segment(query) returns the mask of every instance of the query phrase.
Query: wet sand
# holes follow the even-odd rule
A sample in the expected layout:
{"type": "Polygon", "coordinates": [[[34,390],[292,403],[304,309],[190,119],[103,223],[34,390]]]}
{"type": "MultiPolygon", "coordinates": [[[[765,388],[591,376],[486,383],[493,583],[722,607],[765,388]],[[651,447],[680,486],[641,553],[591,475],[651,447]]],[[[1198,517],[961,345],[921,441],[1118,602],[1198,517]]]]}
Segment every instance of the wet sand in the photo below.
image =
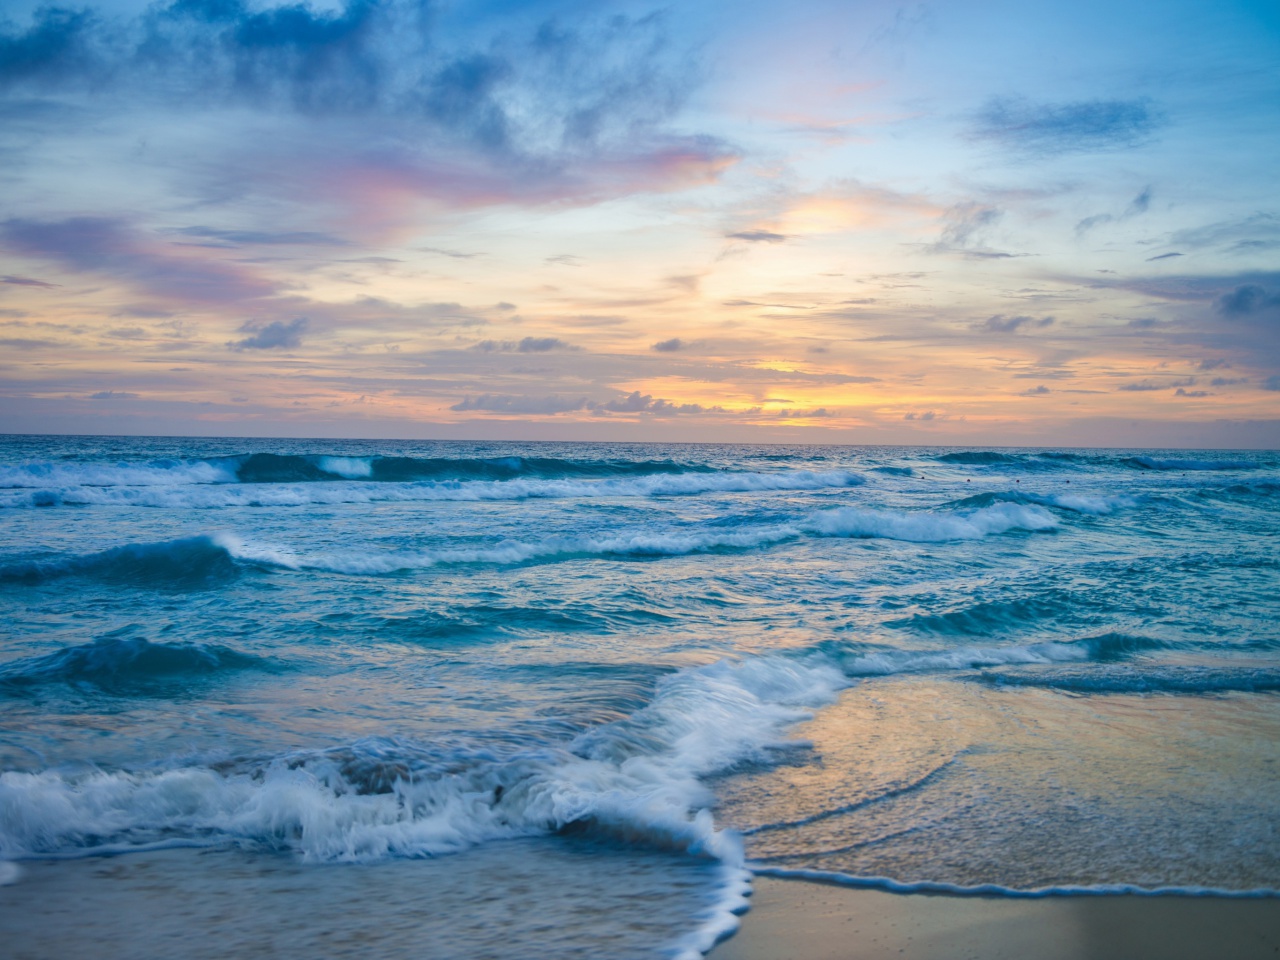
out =
{"type": "Polygon", "coordinates": [[[1212,897],[1087,896],[1021,899],[890,893],[804,881],[756,878],[751,909],[737,934],[711,951],[709,960],[1012,960],[1207,960],[1214,957],[1236,960],[1280,960],[1280,898],[1241,899],[1212,897]]]}

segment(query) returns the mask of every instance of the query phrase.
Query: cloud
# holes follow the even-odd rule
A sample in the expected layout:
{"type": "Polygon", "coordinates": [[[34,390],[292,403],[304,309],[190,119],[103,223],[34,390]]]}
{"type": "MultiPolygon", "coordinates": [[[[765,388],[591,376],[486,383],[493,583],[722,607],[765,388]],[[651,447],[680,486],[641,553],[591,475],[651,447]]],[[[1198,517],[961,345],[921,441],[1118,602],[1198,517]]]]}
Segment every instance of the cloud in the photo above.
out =
{"type": "Polygon", "coordinates": [[[651,345],[651,349],[658,352],[677,352],[686,346],[685,342],[678,337],[658,342],[651,345]]]}
{"type": "Polygon", "coordinates": [[[490,412],[544,415],[578,411],[582,410],[587,404],[586,398],[570,399],[556,396],[536,397],[513,395],[483,394],[476,397],[467,397],[448,408],[457,412],[484,411],[490,412]]]}
{"type": "Polygon", "coordinates": [[[15,285],[51,288],[58,286],[57,284],[30,278],[7,275],[5,276],[0,276],[0,283],[15,285]]]}
{"type": "Polygon", "coordinates": [[[1257,284],[1239,285],[1235,290],[1220,297],[1217,302],[1218,311],[1225,317],[1243,317],[1280,307],[1280,294],[1270,296],[1265,289],[1257,284]]]}
{"type": "Polygon", "coordinates": [[[283,232],[273,232],[217,229],[204,226],[192,226],[173,230],[176,235],[207,241],[213,246],[272,245],[339,246],[348,246],[348,241],[327,234],[303,231],[283,232]]]}
{"type": "Polygon", "coordinates": [[[1012,149],[1029,154],[1050,155],[1121,148],[1138,145],[1148,139],[1161,123],[1148,100],[1098,100],[1061,103],[1036,103],[1020,98],[996,98],[988,101],[975,117],[971,133],[975,138],[993,141],[1012,149]]]}
{"type": "Polygon", "coordinates": [[[1149,209],[1153,191],[1153,187],[1148,184],[1131,202],[1125,212],[1120,216],[1125,219],[1146,213],[1149,209]]]}
{"type": "Polygon", "coordinates": [[[726,238],[755,243],[767,243],[774,244],[784,242],[789,239],[787,235],[760,229],[753,229],[726,234],[726,238]]]}
{"type": "Polygon", "coordinates": [[[525,337],[518,341],[509,340],[499,341],[490,339],[478,342],[472,349],[484,352],[503,352],[537,353],[557,350],[572,350],[577,349],[570,344],[558,338],[552,337],[525,337]]]}
{"type": "Polygon", "coordinates": [[[97,401],[131,400],[140,398],[138,394],[129,392],[107,390],[88,395],[87,399],[97,401]]]}
{"type": "Polygon", "coordinates": [[[1153,187],[1148,185],[1131,201],[1124,211],[1118,215],[1100,214],[1085,218],[1078,222],[1075,229],[1077,234],[1083,234],[1095,227],[1112,222],[1124,221],[1146,213],[1149,209],[1153,193],[1153,187]]]}
{"type": "Polygon", "coordinates": [[[1012,255],[988,249],[981,241],[981,234],[1000,220],[1004,212],[995,206],[974,201],[968,201],[951,206],[943,213],[942,220],[943,227],[938,241],[928,247],[929,252],[936,253],[958,252],[968,257],[983,258],[1004,258],[1012,255]]]}
{"type": "Polygon", "coordinates": [[[1022,392],[1018,395],[1028,397],[1033,397],[1049,395],[1052,391],[1046,385],[1042,384],[1022,392]]]}
{"type": "MultiPolygon", "coordinates": [[[[731,413],[720,406],[706,406],[695,403],[678,403],[636,391],[604,401],[590,400],[584,397],[538,396],[487,394],[466,398],[450,406],[450,410],[458,412],[478,411],[534,415],[550,415],[583,411],[588,411],[598,416],[607,416],[611,414],[643,414],[662,417],[703,414],[726,415],[731,413]]],[[[759,412],[758,408],[741,412],[752,414],[759,412]]]]}
{"type": "Polygon", "coordinates": [[[559,183],[562,192],[586,192],[613,184],[675,184],[717,174],[734,152],[714,138],[672,132],[667,126],[703,78],[698,59],[673,31],[664,14],[575,16],[572,24],[513,15],[483,19],[440,9],[430,0],[340,0],[335,10],[298,3],[264,7],[238,0],[163,0],[132,17],[116,17],[43,6],[25,26],[0,22],[0,89],[28,95],[55,93],[92,96],[96,110],[147,105],[183,111],[228,107],[355,124],[365,133],[349,143],[326,142],[326,151],[344,154],[377,141],[427,145],[434,161],[425,171],[440,179],[439,163],[452,157],[456,170],[482,174],[466,158],[479,157],[524,182],[559,183]]]}
{"type": "Polygon", "coordinates": [[[277,349],[295,349],[301,346],[301,336],[308,326],[308,320],[304,317],[298,317],[286,323],[279,321],[272,321],[264,325],[251,321],[240,328],[241,332],[251,332],[250,336],[228,344],[229,348],[235,351],[277,349]]]}
{"type": "Polygon", "coordinates": [[[1153,392],[1178,387],[1192,386],[1196,382],[1194,378],[1187,377],[1174,380],[1161,384],[1147,380],[1125,384],[1118,387],[1118,391],[1133,392],[1153,392]]]}
{"type": "Polygon", "coordinates": [[[1180,257],[1185,256],[1180,252],[1171,252],[1162,254],[1147,258],[1147,262],[1151,262],[1180,257]]]}
{"type": "Polygon", "coordinates": [[[176,255],[165,250],[121,220],[113,218],[77,217],[59,221],[41,221],[15,218],[0,223],[0,248],[17,256],[53,261],[71,269],[122,280],[156,297],[186,301],[224,303],[257,298],[273,293],[275,287],[248,267],[203,255],[199,257],[176,255]]]}
{"type": "Polygon", "coordinates": [[[1280,375],[1271,375],[1264,380],[1261,385],[1264,390],[1273,391],[1280,391],[1280,375]]]}
{"type": "Polygon", "coordinates": [[[831,418],[835,415],[825,408],[805,409],[796,408],[798,409],[780,409],[773,415],[778,419],[822,419],[831,418]]]}
{"type": "Polygon", "coordinates": [[[1055,322],[1054,316],[1046,316],[1037,319],[1029,316],[1016,316],[994,315],[979,324],[974,324],[973,329],[997,333],[1012,333],[1025,326],[1039,328],[1046,328],[1055,322]]]}
{"type": "Polygon", "coordinates": [[[1183,388],[1179,388],[1174,391],[1174,396],[1188,398],[1201,398],[1215,395],[1208,391],[1200,390],[1188,391],[1183,388]]]}
{"type": "Polygon", "coordinates": [[[913,412],[905,414],[902,419],[905,421],[931,421],[937,418],[937,414],[933,411],[918,413],[913,412]]]}
{"type": "MultiPolygon", "coordinates": [[[[661,416],[669,416],[699,414],[728,414],[724,407],[716,406],[707,407],[696,403],[677,403],[643,394],[637,390],[621,398],[601,403],[590,403],[587,407],[597,414],[608,413],[643,413],[661,416]]],[[[759,412],[754,410],[748,412],[759,412]]]]}
{"type": "Polygon", "coordinates": [[[1243,254],[1280,248],[1280,215],[1264,212],[1259,212],[1240,220],[1225,221],[1176,232],[1172,236],[1172,243],[1197,248],[1219,248],[1228,253],[1243,254]]]}

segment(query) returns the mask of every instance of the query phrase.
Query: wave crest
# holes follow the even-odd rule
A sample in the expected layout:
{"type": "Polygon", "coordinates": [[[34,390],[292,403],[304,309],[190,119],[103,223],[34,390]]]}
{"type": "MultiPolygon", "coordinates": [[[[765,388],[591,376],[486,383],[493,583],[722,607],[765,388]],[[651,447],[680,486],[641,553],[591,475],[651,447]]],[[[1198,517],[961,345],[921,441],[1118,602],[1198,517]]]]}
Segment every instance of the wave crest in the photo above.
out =
{"type": "Polygon", "coordinates": [[[208,677],[230,671],[269,668],[268,661],[222,646],[191,643],[156,644],[139,637],[106,637],[89,644],[70,647],[46,656],[7,664],[0,671],[0,688],[16,692],[26,688],[50,683],[85,684],[110,692],[128,693],[175,682],[208,677]]]}

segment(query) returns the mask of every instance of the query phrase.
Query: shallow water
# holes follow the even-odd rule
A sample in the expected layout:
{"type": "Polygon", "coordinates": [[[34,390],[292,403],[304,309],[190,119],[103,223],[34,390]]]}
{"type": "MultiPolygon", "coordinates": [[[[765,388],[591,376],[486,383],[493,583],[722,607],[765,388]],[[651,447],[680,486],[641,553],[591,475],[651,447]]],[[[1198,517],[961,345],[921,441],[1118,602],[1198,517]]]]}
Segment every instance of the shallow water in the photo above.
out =
{"type": "MultiPolygon", "coordinates": [[[[812,872],[943,889],[1177,888],[1242,893],[1280,888],[1280,747],[1280,458],[1275,453],[223,440],[13,437],[0,439],[0,862],[15,884],[0,889],[0,928],[16,925],[4,892],[74,869],[50,859],[166,849],[173,890],[226,889],[230,876],[314,867],[337,890],[349,871],[410,871],[423,892],[471,876],[493,876],[492,896],[454,896],[429,956],[489,955],[469,931],[499,926],[514,956],[588,955],[693,956],[732,926],[748,867],[781,874],[812,872]],[[569,922],[596,866],[606,861],[616,884],[582,923],[569,922]],[[511,924],[513,889],[533,884],[552,923],[511,924]]],[[[263,917],[287,903],[264,894],[263,917]]]]}

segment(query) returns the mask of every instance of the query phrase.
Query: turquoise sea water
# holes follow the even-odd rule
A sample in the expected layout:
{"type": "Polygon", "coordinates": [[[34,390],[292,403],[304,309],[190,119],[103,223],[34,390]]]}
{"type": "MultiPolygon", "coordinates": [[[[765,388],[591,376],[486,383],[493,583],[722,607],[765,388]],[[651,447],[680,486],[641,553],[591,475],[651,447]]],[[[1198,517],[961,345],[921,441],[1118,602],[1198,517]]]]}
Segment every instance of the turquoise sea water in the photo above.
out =
{"type": "Polygon", "coordinates": [[[0,931],[32,931],[58,914],[5,913],[5,895],[37,881],[52,889],[89,857],[116,856],[115,912],[142,898],[138,852],[147,851],[188,932],[227,935],[227,921],[193,908],[242,891],[233,928],[249,940],[309,905],[324,914],[274,946],[275,955],[316,956],[315,923],[361,938],[365,956],[695,957],[733,926],[752,872],[822,876],[901,889],[986,889],[1001,893],[1180,889],[1254,895],[1280,889],[1280,454],[1177,451],[0,437],[0,852],[0,931]],[[360,912],[324,907],[315,885],[369,892],[360,912]]]}

